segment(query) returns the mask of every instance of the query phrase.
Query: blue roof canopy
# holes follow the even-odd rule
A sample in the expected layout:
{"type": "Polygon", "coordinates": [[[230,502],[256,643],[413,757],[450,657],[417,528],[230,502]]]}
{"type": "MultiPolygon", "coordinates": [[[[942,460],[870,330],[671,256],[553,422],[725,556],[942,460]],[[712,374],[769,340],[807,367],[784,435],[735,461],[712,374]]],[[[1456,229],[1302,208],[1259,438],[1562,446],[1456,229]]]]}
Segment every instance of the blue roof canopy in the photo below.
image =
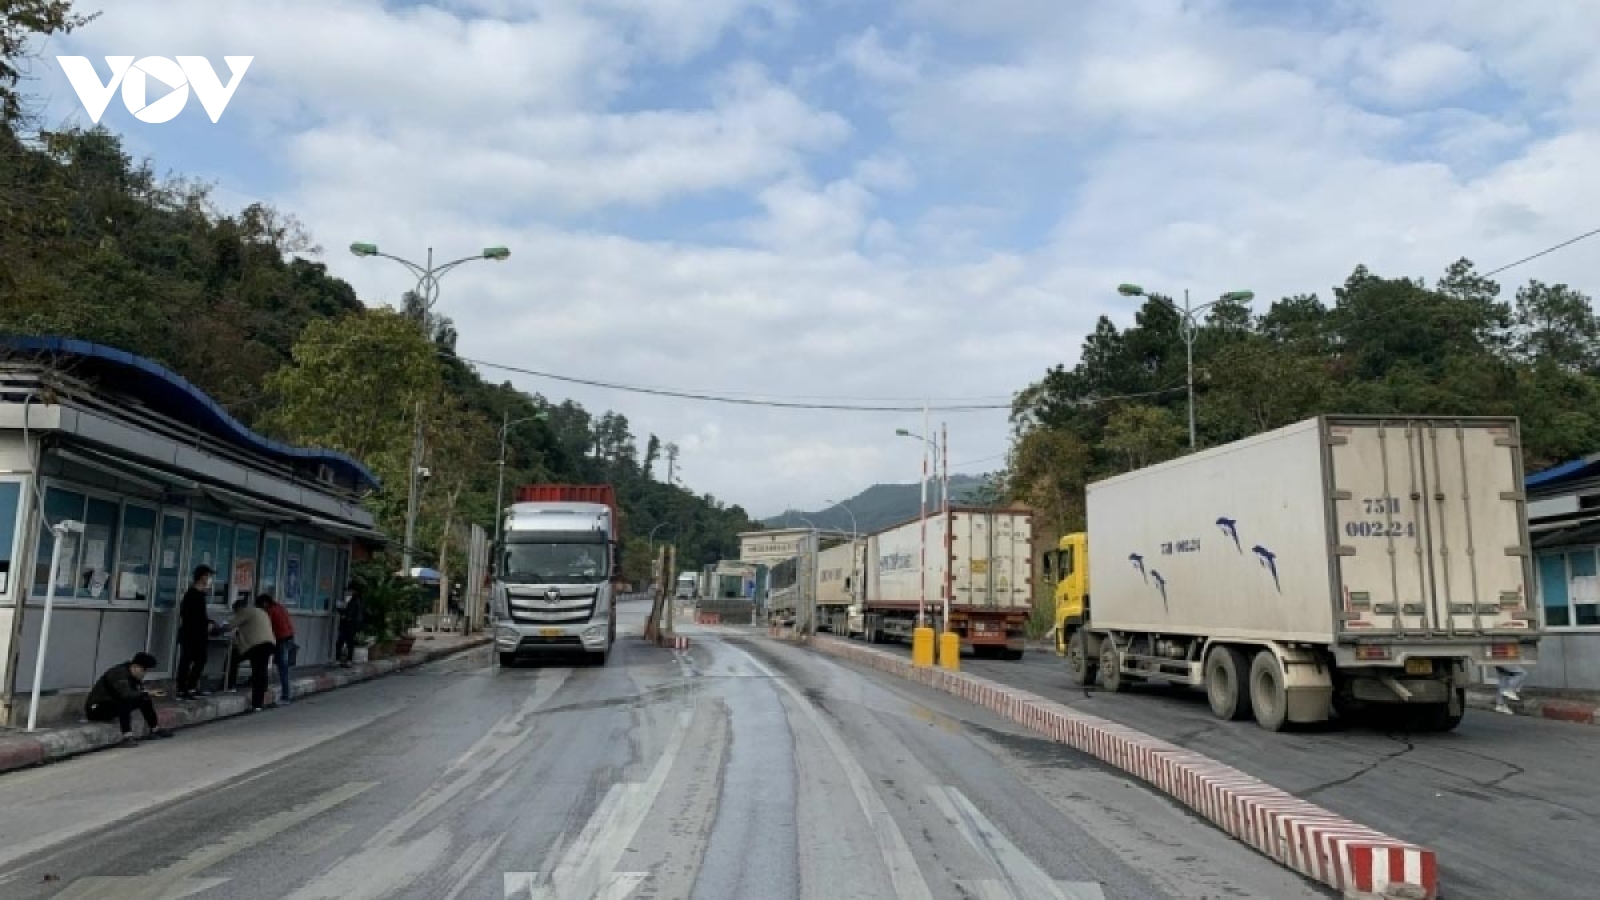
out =
{"type": "Polygon", "coordinates": [[[1525,486],[1530,488],[1551,485],[1570,479],[1586,478],[1600,473],[1600,453],[1563,463],[1525,477],[1525,486]]]}
{"type": "Polygon", "coordinates": [[[380,480],[368,469],[345,453],[328,450],[300,448],[261,436],[237,421],[210,397],[182,377],[152,361],[115,348],[82,340],[53,336],[0,336],[0,347],[21,353],[74,358],[83,370],[102,379],[120,391],[132,395],[155,410],[178,419],[220,439],[284,462],[322,464],[366,487],[377,488],[380,480]]]}

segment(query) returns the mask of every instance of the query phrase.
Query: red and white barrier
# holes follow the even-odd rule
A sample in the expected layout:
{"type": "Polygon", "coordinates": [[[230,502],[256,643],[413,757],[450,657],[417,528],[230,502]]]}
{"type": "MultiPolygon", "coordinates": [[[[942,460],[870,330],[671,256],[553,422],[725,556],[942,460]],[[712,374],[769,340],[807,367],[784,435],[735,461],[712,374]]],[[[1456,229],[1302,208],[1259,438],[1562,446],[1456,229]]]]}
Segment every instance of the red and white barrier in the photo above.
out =
{"type": "Polygon", "coordinates": [[[1428,900],[1438,897],[1437,861],[1435,852],[1383,834],[1267,784],[1239,770],[1137,730],[974,675],[932,667],[915,667],[907,657],[826,636],[811,641],[820,650],[931,686],[980,705],[1134,775],[1185,804],[1233,836],[1289,868],[1354,897],[1380,897],[1400,887],[1419,888],[1428,900]]]}
{"type": "Polygon", "coordinates": [[[701,625],[709,625],[713,626],[720,625],[720,613],[709,613],[703,612],[697,614],[696,620],[696,624],[701,625]]]}

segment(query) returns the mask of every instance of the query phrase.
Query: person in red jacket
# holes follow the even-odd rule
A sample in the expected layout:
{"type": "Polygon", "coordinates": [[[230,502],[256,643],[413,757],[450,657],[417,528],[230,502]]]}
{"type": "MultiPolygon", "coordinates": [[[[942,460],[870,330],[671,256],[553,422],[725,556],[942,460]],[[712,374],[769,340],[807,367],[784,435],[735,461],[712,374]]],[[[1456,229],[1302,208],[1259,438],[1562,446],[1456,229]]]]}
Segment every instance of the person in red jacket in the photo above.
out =
{"type": "Polygon", "coordinates": [[[278,702],[285,705],[291,703],[291,671],[297,656],[293,622],[287,609],[268,594],[261,594],[257,599],[257,605],[265,610],[271,623],[273,636],[275,642],[273,659],[279,675],[280,687],[278,702]]]}

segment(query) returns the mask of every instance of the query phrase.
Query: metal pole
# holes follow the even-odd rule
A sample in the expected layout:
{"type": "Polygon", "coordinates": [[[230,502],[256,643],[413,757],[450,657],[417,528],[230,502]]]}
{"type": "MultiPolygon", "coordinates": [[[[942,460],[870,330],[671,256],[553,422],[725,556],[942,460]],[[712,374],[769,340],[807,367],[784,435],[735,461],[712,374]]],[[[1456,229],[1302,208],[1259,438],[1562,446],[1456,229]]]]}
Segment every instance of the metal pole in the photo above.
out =
{"type": "Polygon", "coordinates": [[[921,496],[919,514],[920,535],[919,596],[919,612],[917,624],[918,628],[926,627],[926,563],[927,499],[929,467],[927,440],[925,436],[928,431],[928,411],[925,403],[924,415],[922,467],[921,482],[921,496]]]}
{"type": "Polygon", "coordinates": [[[61,521],[51,529],[54,537],[49,574],[49,586],[42,615],[41,628],[35,663],[27,726],[27,731],[32,732],[36,730],[38,708],[52,616],[64,536],[68,532],[75,533],[82,530],[82,524],[75,521],[61,521]]]}
{"type": "Polygon", "coordinates": [[[945,523],[945,575],[943,589],[943,631],[947,633],[950,629],[950,608],[952,600],[953,586],[953,515],[950,510],[948,459],[948,431],[946,423],[941,423],[941,448],[939,456],[941,464],[942,478],[942,501],[945,523]]]}
{"type": "Polygon", "coordinates": [[[422,430],[421,416],[422,410],[422,400],[416,403],[415,422],[411,459],[407,509],[402,564],[402,573],[404,577],[410,577],[412,568],[412,549],[414,541],[418,486],[418,475],[421,464],[422,430]]]}
{"type": "Polygon", "coordinates": [[[1188,406],[1188,424],[1190,448],[1192,453],[1197,447],[1193,354],[1195,331],[1192,308],[1188,289],[1185,289],[1185,300],[1183,320],[1180,326],[1186,347],[1186,362],[1188,406]]]}
{"type": "Polygon", "coordinates": [[[506,462],[507,436],[509,424],[509,412],[504,410],[500,439],[496,503],[496,512],[494,542],[494,546],[498,547],[502,538],[504,510],[503,487],[506,462]]]}

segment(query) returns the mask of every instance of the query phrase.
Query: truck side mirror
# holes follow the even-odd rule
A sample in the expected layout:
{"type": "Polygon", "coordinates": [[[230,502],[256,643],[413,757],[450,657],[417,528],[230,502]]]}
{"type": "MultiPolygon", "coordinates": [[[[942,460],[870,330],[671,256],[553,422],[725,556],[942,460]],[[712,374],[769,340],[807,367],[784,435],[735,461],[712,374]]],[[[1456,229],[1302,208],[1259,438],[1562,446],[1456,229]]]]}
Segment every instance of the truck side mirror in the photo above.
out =
{"type": "Polygon", "coordinates": [[[1056,579],[1053,562],[1053,554],[1047,552],[1042,556],[1043,580],[1047,583],[1054,583],[1056,579]]]}

